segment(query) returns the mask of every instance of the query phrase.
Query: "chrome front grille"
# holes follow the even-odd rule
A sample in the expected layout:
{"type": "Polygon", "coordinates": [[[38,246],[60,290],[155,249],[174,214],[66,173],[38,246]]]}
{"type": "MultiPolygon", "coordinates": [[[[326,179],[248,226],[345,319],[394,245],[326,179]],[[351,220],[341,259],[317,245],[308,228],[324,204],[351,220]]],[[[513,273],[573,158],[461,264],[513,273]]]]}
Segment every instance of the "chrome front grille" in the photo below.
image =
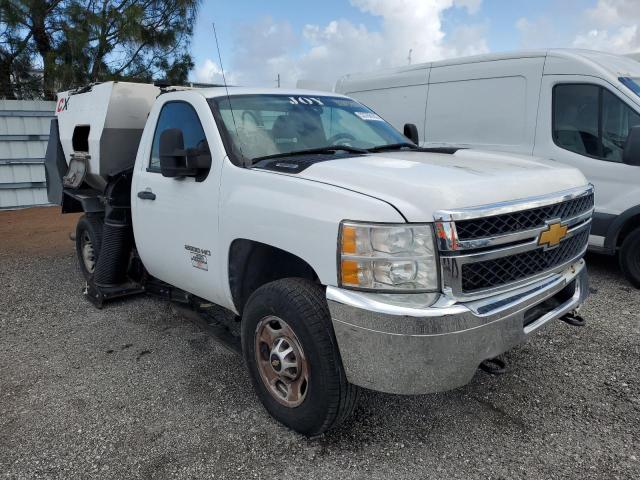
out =
{"type": "Polygon", "coordinates": [[[589,186],[552,195],[459,210],[436,212],[436,230],[441,262],[443,289],[453,297],[461,299],[477,298],[513,288],[558,272],[583,256],[587,249],[594,203],[593,188],[589,186]],[[549,233],[560,233],[557,238],[549,233]]]}
{"type": "Polygon", "coordinates": [[[462,265],[462,292],[469,293],[495,287],[525,279],[563,264],[579,256],[588,245],[589,231],[585,229],[578,234],[561,242],[558,248],[547,250],[541,248],[490,260],[462,265]]]}

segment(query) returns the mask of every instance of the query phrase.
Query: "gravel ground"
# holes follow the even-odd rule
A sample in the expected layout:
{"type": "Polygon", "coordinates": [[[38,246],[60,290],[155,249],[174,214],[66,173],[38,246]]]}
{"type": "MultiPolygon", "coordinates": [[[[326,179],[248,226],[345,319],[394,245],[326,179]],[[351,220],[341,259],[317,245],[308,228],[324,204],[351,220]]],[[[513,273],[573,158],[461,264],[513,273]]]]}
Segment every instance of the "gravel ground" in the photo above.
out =
{"type": "Polygon", "coordinates": [[[588,326],[576,329],[558,321],[506,356],[511,372],[497,378],[479,372],[470,385],[450,392],[425,396],[403,397],[365,391],[353,418],[339,429],[315,439],[306,439],[279,425],[266,414],[254,395],[240,357],[223,348],[196,324],[184,320],[166,303],[145,296],[114,303],[100,311],[81,298],[82,282],[69,241],[61,253],[55,250],[44,256],[0,249],[0,478],[380,478],[640,478],[640,295],[623,281],[611,258],[589,257],[593,293],[584,311],[588,326]]]}

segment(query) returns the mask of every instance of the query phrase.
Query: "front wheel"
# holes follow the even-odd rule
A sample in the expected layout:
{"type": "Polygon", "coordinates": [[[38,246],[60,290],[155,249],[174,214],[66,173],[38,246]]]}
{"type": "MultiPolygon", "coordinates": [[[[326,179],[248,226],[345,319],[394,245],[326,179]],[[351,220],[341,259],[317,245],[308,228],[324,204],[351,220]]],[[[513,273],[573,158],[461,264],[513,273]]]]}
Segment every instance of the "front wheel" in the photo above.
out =
{"type": "Polygon", "coordinates": [[[637,228],[626,236],[619,252],[619,260],[621,269],[626,277],[636,288],[640,288],[640,228],[637,228]]]}
{"type": "Polygon", "coordinates": [[[339,424],[351,414],[356,404],[359,392],[357,387],[348,383],[342,365],[323,288],[308,280],[291,278],[272,282],[261,287],[252,294],[245,307],[242,320],[242,343],[243,355],[259,398],[269,413],[276,419],[290,428],[305,435],[312,436],[320,434],[339,424]]]}

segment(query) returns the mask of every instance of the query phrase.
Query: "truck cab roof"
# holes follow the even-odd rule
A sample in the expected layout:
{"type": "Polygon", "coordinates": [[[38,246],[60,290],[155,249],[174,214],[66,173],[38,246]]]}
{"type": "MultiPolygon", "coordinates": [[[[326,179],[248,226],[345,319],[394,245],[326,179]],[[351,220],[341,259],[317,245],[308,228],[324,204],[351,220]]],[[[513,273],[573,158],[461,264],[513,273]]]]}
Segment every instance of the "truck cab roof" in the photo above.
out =
{"type": "Polygon", "coordinates": [[[344,97],[344,95],[332,92],[312,90],[277,88],[245,87],[240,87],[230,86],[227,88],[223,87],[201,88],[195,88],[194,91],[206,98],[211,98],[224,97],[228,95],[279,95],[312,97],[317,96],[323,96],[344,97]]]}

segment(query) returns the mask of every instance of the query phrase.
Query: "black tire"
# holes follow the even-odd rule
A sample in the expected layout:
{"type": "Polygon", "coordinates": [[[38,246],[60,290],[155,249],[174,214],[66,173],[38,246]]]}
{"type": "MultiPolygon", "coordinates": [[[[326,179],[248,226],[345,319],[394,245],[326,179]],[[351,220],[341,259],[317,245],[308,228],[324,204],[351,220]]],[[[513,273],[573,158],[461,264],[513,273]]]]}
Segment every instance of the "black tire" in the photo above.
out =
{"type": "Polygon", "coordinates": [[[288,278],[269,283],[256,290],[249,299],[244,309],[242,320],[242,348],[245,361],[258,396],[268,412],[277,420],[295,431],[308,436],[318,435],[338,425],[352,414],[359,396],[359,388],[347,382],[334,333],[330,315],[322,287],[308,280],[296,278],[288,278]],[[300,404],[295,406],[283,405],[272,392],[262,378],[256,350],[257,327],[266,319],[274,316],[283,320],[295,335],[308,365],[308,379],[304,396],[300,404]]]}
{"type": "Polygon", "coordinates": [[[102,242],[103,225],[103,221],[102,217],[91,216],[83,215],[78,221],[76,229],[76,251],[81,271],[86,280],[90,283],[93,279],[94,271],[99,255],[102,242]],[[90,247],[93,252],[93,259],[90,263],[84,252],[86,243],[90,243],[90,247]]]}
{"type": "Polygon", "coordinates": [[[638,228],[628,234],[623,242],[619,252],[619,259],[620,267],[628,281],[637,288],[640,288],[640,228],[638,228]]]}

